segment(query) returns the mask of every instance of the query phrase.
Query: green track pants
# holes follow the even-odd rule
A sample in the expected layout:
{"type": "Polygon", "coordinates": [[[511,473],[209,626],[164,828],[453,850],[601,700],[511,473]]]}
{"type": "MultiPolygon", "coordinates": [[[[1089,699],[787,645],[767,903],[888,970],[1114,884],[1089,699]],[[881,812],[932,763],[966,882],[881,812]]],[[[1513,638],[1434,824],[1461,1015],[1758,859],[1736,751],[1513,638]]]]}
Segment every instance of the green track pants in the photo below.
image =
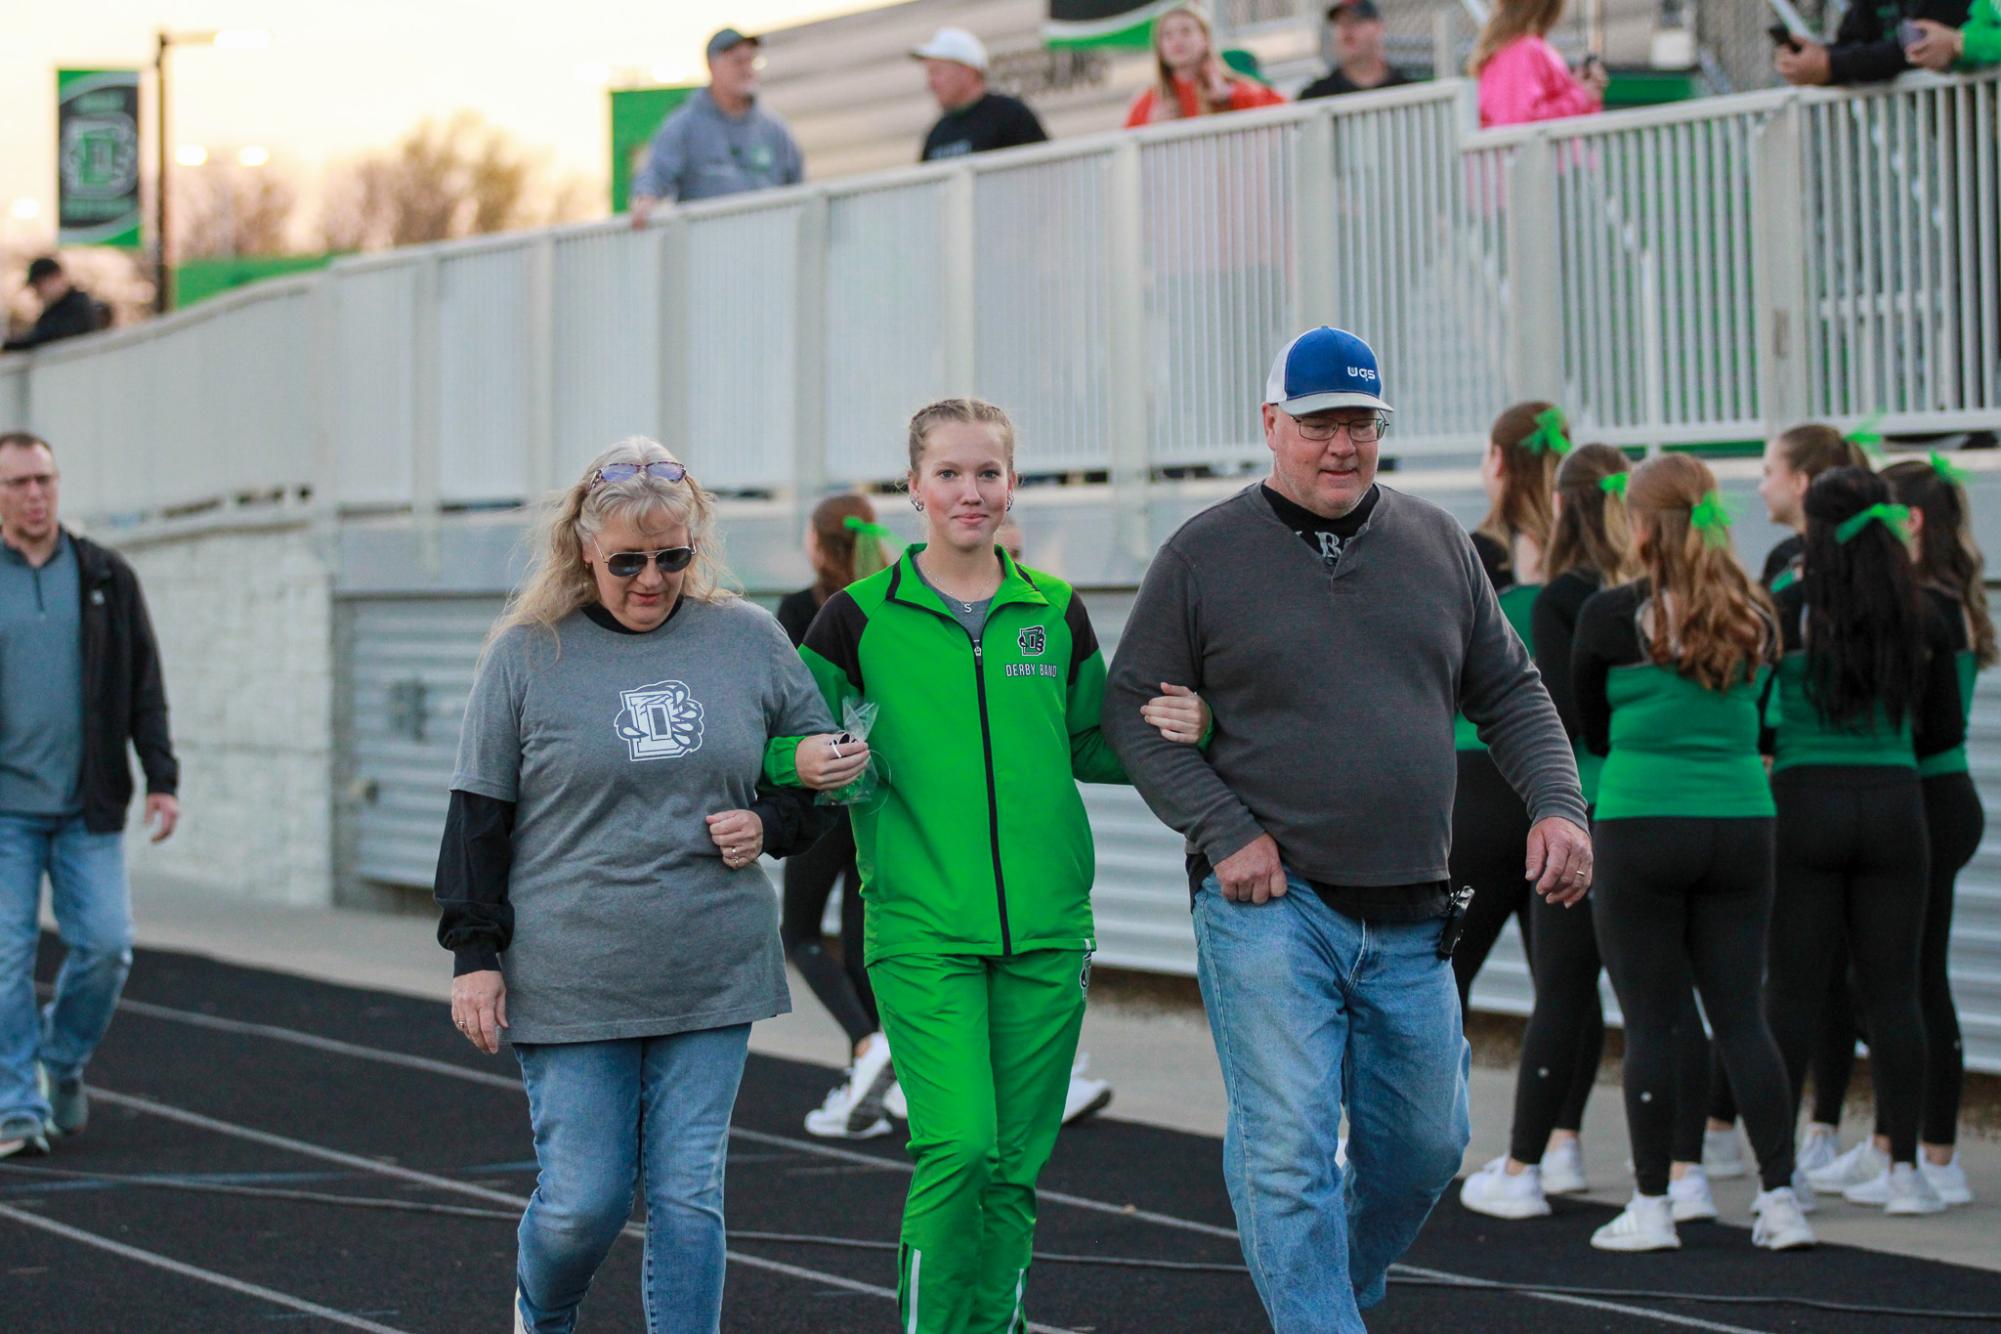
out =
{"type": "Polygon", "coordinates": [[[897,956],[875,962],[869,974],[909,1111],[909,1150],[915,1165],[901,1230],[898,1289],[903,1334],[1013,1334],[1026,1328],[1023,1305],[1036,1216],[1035,1184],[1057,1138],[1085,1007],[1086,957],[1080,950],[1044,950],[1009,956],[897,956]]]}

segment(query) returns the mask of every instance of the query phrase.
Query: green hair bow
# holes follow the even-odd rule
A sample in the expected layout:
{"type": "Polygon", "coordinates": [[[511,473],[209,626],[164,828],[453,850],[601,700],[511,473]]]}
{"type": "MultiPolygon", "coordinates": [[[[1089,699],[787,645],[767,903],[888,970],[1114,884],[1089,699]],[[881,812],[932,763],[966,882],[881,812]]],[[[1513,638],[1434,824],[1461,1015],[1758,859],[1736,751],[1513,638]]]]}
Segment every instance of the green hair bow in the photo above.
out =
{"type": "Polygon", "coordinates": [[[1690,524],[1693,529],[1702,533],[1706,542],[1713,546],[1726,546],[1729,541],[1729,529],[1733,519],[1724,497],[1719,492],[1711,490],[1691,509],[1690,524]]]}
{"type": "Polygon", "coordinates": [[[1884,457],[1883,444],[1884,438],[1879,427],[1885,413],[1878,411],[1867,417],[1843,438],[1858,446],[1872,459],[1880,460],[1884,457]]]}
{"type": "Polygon", "coordinates": [[[1599,489],[1607,495],[1623,500],[1626,496],[1631,476],[1630,472],[1619,472],[1604,476],[1598,481],[1599,489]]]}
{"type": "Polygon", "coordinates": [[[1837,544],[1845,544],[1862,532],[1872,521],[1880,522],[1901,540],[1908,541],[1908,528],[1909,508],[1905,505],[1879,502],[1860,511],[1841,523],[1836,530],[1837,544]]]}
{"type": "Polygon", "coordinates": [[[1935,473],[1943,480],[1953,485],[1964,486],[1970,479],[1969,471],[1953,462],[1939,451],[1932,451],[1928,457],[1935,473]]]}
{"type": "Polygon", "coordinates": [[[1560,408],[1551,407],[1535,415],[1536,430],[1523,439],[1521,445],[1533,455],[1540,455],[1546,452],[1560,457],[1570,450],[1571,444],[1566,434],[1566,421],[1560,408]]]}
{"type": "Polygon", "coordinates": [[[855,535],[855,553],[854,568],[857,578],[864,577],[890,565],[887,545],[897,540],[893,530],[885,526],[851,514],[843,519],[843,527],[855,535]]]}

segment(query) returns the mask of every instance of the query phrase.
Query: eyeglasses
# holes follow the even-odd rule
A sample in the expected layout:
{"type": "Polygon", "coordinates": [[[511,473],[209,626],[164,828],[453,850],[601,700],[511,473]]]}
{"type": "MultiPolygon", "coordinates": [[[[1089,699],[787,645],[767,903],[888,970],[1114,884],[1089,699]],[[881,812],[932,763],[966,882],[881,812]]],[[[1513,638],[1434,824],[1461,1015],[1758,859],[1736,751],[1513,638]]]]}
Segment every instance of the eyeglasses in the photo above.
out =
{"type": "Polygon", "coordinates": [[[1295,417],[1294,422],[1299,435],[1305,439],[1315,441],[1328,441],[1345,430],[1351,442],[1358,445],[1376,442],[1386,433],[1387,419],[1379,414],[1357,419],[1338,419],[1310,417],[1295,417]]]}
{"type": "Polygon", "coordinates": [[[686,569],[693,559],[695,551],[691,545],[645,552],[637,551],[613,553],[604,557],[606,571],[616,578],[627,579],[635,577],[645,569],[649,560],[665,573],[676,573],[686,569]]]}
{"type": "Polygon", "coordinates": [[[601,484],[622,482],[637,476],[643,471],[646,475],[670,482],[680,482],[686,478],[687,470],[681,463],[666,461],[656,461],[644,464],[611,464],[600,468],[593,476],[586,490],[594,490],[601,484]]]}

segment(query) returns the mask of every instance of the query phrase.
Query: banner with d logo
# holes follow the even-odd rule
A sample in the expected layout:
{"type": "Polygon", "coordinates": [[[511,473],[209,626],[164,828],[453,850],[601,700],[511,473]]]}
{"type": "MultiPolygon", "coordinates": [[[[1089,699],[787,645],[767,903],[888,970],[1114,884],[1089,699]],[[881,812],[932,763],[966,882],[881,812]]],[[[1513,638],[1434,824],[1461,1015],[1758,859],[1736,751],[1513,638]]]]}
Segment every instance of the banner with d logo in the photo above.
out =
{"type": "Polygon", "coordinates": [[[109,246],[136,249],[141,247],[139,72],[135,70],[57,70],[58,246],[109,246]]]}

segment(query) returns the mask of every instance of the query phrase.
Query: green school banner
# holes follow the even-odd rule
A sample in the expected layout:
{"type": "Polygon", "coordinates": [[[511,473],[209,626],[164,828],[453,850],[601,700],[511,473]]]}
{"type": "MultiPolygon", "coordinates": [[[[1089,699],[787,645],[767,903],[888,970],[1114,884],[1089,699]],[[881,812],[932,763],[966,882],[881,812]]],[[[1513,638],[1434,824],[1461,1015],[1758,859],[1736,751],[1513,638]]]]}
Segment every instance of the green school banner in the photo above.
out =
{"type": "Polygon", "coordinates": [[[662,123],[697,88],[687,86],[614,90],[610,94],[611,146],[611,213],[620,214],[628,210],[631,183],[642,167],[648,147],[662,123]]]}
{"type": "Polygon", "coordinates": [[[1176,5],[1181,0],[1049,0],[1048,17],[1042,28],[1045,44],[1052,47],[1103,47],[1145,50],[1151,45],[1151,24],[1158,14],[1176,5]]]}
{"type": "Polygon", "coordinates": [[[58,246],[107,246],[134,249],[141,248],[139,101],[139,72],[135,70],[57,70],[58,246]]]}

